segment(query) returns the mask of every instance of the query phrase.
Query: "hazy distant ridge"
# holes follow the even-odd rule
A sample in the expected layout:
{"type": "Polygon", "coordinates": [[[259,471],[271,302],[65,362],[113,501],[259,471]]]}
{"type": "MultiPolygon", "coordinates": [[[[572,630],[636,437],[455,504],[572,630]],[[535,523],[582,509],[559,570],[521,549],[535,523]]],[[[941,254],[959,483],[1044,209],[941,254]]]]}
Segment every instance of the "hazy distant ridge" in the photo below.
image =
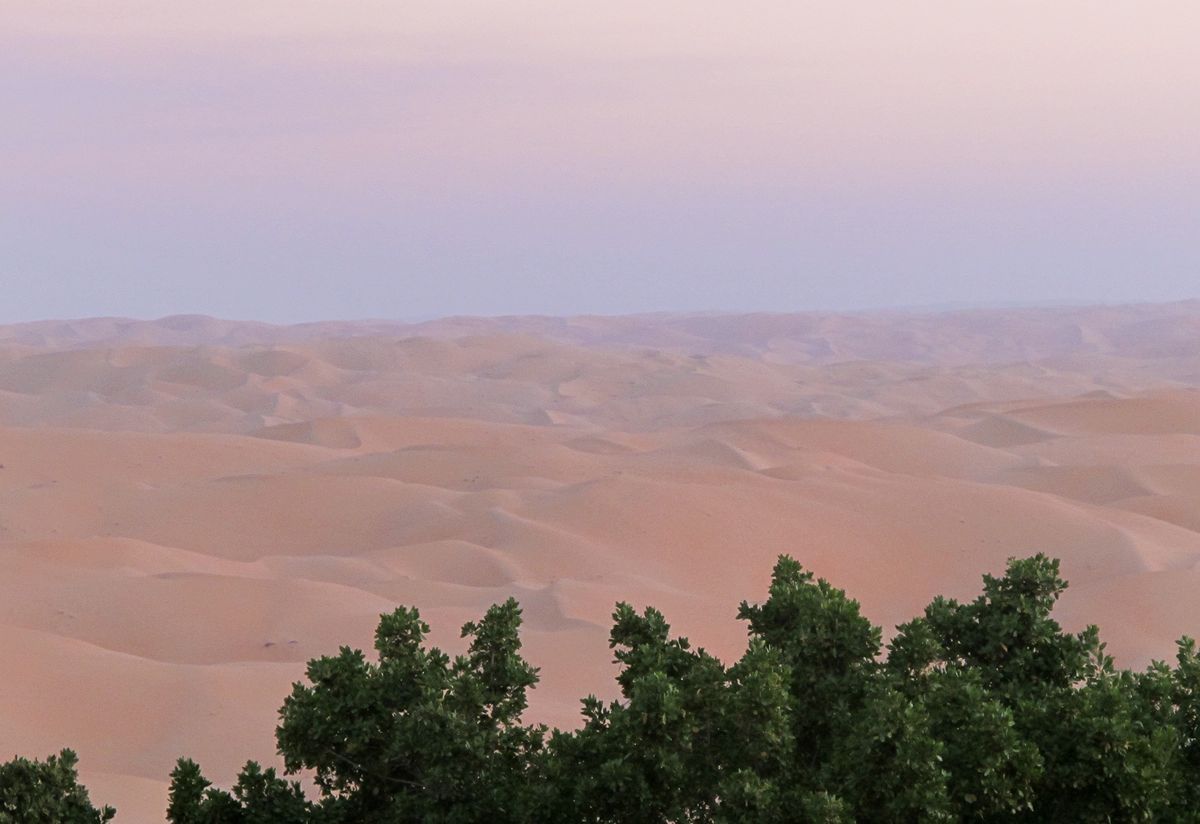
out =
{"type": "Polygon", "coordinates": [[[283,325],[249,321],[231,321],[196,315],[181,315],[152,320],[109,318],[33,322],[0,326],[0,342],[44,348],[73,348],[131,344],[182,346],[211,345],[274,345],[330,338],[372,336],[453,338],[505,334],[530,335],[564,343],[615,347],[644,346],[696,354],[745,354],[797,362],[825,362],[850,359],[899,360],[945,363],[985,363],[1100,353],[1128,357],[1186,357],[1200,354],[1200,299],[1175,303],[1101,306],[838,313],[662,314],[556,317],[541,316],[453,317],[415,323],[380,320],[336,321],[283,325]]]}

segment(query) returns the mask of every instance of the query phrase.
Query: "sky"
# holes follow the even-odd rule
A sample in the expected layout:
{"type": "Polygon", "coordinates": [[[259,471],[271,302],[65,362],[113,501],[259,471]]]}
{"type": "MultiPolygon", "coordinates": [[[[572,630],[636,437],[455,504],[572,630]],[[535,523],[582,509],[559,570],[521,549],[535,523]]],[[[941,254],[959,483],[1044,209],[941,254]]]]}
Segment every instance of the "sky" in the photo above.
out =
{"type": "Polygon", "coordinates": [[[1200,3],[1151,0],[724,0],[592,0],[204,0],[4,1],[0,19],[0,322],[105,315],[148,317],[187,312],[282,322],[340,318],[422,318],[454,314],[540,314],[837,309],[956,304],[1160,301],[1200,296],[1200,3]]]}

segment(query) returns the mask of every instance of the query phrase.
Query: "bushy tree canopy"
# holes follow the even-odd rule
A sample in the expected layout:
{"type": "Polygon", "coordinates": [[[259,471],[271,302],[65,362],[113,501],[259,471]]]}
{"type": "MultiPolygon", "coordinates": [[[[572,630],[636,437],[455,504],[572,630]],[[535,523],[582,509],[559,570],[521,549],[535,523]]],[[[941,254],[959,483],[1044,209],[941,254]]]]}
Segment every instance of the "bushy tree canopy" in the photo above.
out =
{"type": "Polygon", "coordinates": [[[18,757],[0,766],[0,824],[101,824],[112,819],[116,811],[109,807],[95,808],[91,803],[86,789],[77,782],[77,757],[73,751],[66,749],[42,762],[18,757]]]}
{"type": "MultiPolygon", "coordinates": [[[[182,758],[172,776],[168,820],[174,824],[287,824],[537,822],[812,822],[1200,822],[1200,655],[1192,639],[1181,639],[1174,666],[1158,661],[1142,673],[1116,669],[1094,627],[1068,634],[1051,615],[1064,588],[1057,561],[1039,555],[1011,562],[1002,577],[985,576],[982,595],[968,603],[936,598],[921,616],[900,627],[887,646],[853,600],[788,557],[778,559],[766,601],[739,607],[750,634],[745,654],[730,666],[675,634],[658,609],[616,605],[610,641],[618,671],[616,700],[583,699],[581,728],[554,732],[521,720],[539,673],[521,655],[519,604],[510,599],[463,628],[467,652],[453,658],[425,642],[428,628],[415,609],[400,608],[380,619],[373,660],[353,648],[312,661],[281,709],[276,741],[290,779],[250,761],[230,791],[213,788],[195,763],[182,758]],[[309,796],[293,778],[311,779],[309,796]]],[[[76,781],[72,753],[40,763],[17,760],[0,769],[0,822],[98,822],[112,813],[93,809],[76,781]]]]}

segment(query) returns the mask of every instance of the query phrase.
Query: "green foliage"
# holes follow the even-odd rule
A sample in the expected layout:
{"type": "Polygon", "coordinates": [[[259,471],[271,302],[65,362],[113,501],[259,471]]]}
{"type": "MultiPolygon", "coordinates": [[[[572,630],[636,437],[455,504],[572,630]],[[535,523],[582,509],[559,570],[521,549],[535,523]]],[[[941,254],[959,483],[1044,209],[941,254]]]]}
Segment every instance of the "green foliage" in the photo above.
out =
{"type": "Polygon", "coordinates": [[[513,599],[490,609],[480,622],[464,625],[463,636],[471,639],[467,654],[452,660],[436,648],[426,649],[423,644],[428,628],[415,610],[400,609],[382,618],[376,636],[377,663],[368,662],[361,652],[343,648],[339,655],[309,662],[308,685],[297,683],[283,706],[276,739],[289,771],[311,770],[322,797],[320,811],[337,820],[492,822],[529,820],[533,792],[530,777],[543,745],[544,729],[520,724],[528,688],[537,683],[537,672],[519,654],[520,609],[513,599]]]}
{"type": "Polygon", "coordinates": [[[1067,585],[1059,576],[1059,562],[1039,553],[1031,558],[1010,561],[1005,577],[984,576],[984,592],[972,603],[963,605],[938,597],[926,610],[925,619],[938,646],[935,663],[964,665],[978,671],[989,689],[1014,694],[1041,688],[1048,690],[1068,688],[1105,667],[1106,661],[1094,626],[1077,635],[1066,634],[1051,616],[1053,606],[1067,585]]]}
{"type": "Polygon", "coordinates": [[[881,631],[861,615],[859,604],[822,579],[815,581],[813,573],[805,570],[793,558],[781,557],[774,568],[768,599],[762,605],[741,604],[737,616],[748,622],[750,635],[778,653],[780,660],[790,674],[791,709],[796,758],[815,777],[836,742],[845,736],[862,707],[881,646],[881,631]]]}
{"type": "Polygon", "coordinates": [[[1159,694],[1155,703],[1160,707],[1159,714],[1175,730],[1178,753],[1175,775],[1172,780],[1172,810],[1176,820],[1200,822],[1200,658],[1195,640],[1185,636],[1178,642],[1177,666],[1173,671],[1161,664],[1153,668],[1147,680],[1165,690],[1165,697],[1159,694]]]}
{"type": "Polygon", "coordinates": [[[884,683],[874,686],[850,727],[831,753],[829,774],[841,797],[850,802],[857,817],[873,821],[947,821],[949,805],[946,789],[947,774],[943,766],[943,744],[932,735],[929,717],[925,705],[884,683]]]}
{"type": "MultiPolygon", "coordinates": [[[[616,605],[610,642],[617,670],[615,700],[583,699],[580,729],[550,732],[521,720],[539,674],[520,654],[521,609],[510,599],[463,628],[467,651],[454,659],[425,643],[428,628],[415,610],[402,608],[380,618],[373,660],[352,648],[312,661],[282,706],[276,741],[287,770],[312,781],[311,799],[294,783],[250,761],[229,791],[213,788],[195,763],[182,758],[171,777],[170,824],[326,824],[428,822],[682,822],[842,824],[853,822],[1200,822],[1200,654],[1190,637],[1180,640],[1174,666],[1159,661],[1140,673],[1116,669],[1094,628],[1067,634],[1051,615],[1064,588],[1057,562],[1041,555],[1011,562],[1004,576],[985,576],[982,595],[968,603],[936,598],[921,616],[899,627],[884,653],[880,630],[863,617],[856,602],[788,557],[778,559],[766,601],[739,607],[750,638],[744,655],[730,666],[676,635],[658,609],[616,605]]],[[[92,808],[75,780],[74,755],[67,752],[42,764],[18,759],[0,768],[0,822],[99,822],[112,814],[92,808]]]]}
{"type": "Polygon", "coordinates": [[[731,697],[724,665],[701,649],[692,649],[686,638],[671,639],[663,615],[651,607],[639,615],[627,604],[617,605],[610,642],[622,670],[617,678],[623,699],[606,705],[592,697],[584,701],[585,727],[573,734],[557,733],[551,741],[551,771],[559,790],[555,809],[559,816],[585,821],[676,821],[708,818],[716,805],[724,766],[721,754],[731,734],[731,697]]]}
{"type": "Polygon", "coordinates": [[[1043,758],[1035,745],[1023,737],[1017,729],[1013,711],[987,691],[977,669],[951,669],[930,676],[926,691],[918,696],[929,716],[929,735],[942,744],[941,762],[946,771],[946,800],[955,820],[989,820],[1027,811],[1032,807],[1036,785],[1043,774],[1043,758]]]}
{"type": "MultiPolygon", "coordinates": [[[[307,685],[297,684],[283,708],[278,743],[289,770],[311,770],[323,799],[307,810],[292,807],[284,821],[810,822],[816,824],[863,822],[1149,821],[1197,822],[1200,805],[1200,656],[1192,640],[1181,640],[1175,668],[1159,662],[1141,674],[1115,670],[1094,628],[1066,634],[1051,613],[1065,586],[1057,561],[1038,555],[1010,562],[1005,576],[985,576],[982,594],[969,604],[936,598],[922,616],[900,627],[883,657],[880,630],[864,618],[857,603],[786,556],[776,564],[766,602],[741,605],[737,615],[748,623],[749,643],[742,658],[728,667],[684,638],[673,637],[661,612],[618,604],[610,640],[618,670],[616,700],[584,699],[582,728],[549,736],[519,721],[537,673],[518,655],[520,612],[511,600],[463,629],[472,640],[467,655],[454,661],[422,645],[427,628],[414,611],[401,609],[382,619],[377,639],[378,665],[352,650],[310,663],[307,685]]],[[[194,773],[177,778],[179,793],[202,805],[214,797],[194,773]]]]}
{"type": "Polygon", "coordinates": [[[64,749],[57,756],[52,755],[42,762],[18,757],[0,766],[0,824],[97,824],[111,820],[116,812],[111,807],[95,808],[91,803],[86,789],[77,783],[77,756],[72,750],[64,749]]]}
{"type": "Polygon", "coordinates": [[[168,804],[167,819],[172,824],[200,824],[210,817],[206,796],[206,792],[211,784],[201,773],[199,765],[189,759],[181,758],[172,773],[168,804]]]}
{"type": "Polygon", "coordinates": [[[313,806],[306,800],[298,783],[285,781],[277,776],[274,769],[263,770],[258,763],[251,761],[245,765],[231,793],[212,788],[209,781],[202,775],[199,766],[188,759],[180,759],[172,773],[167,819],[170,824],[302,824],[309,821],[313,806]]]}

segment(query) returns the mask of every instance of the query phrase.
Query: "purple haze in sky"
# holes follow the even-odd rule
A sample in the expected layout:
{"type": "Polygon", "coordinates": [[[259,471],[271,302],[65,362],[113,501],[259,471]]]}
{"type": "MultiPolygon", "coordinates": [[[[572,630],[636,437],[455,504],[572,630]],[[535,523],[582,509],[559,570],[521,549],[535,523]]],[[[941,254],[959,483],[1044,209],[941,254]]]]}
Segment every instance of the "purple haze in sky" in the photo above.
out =
{"type": "Polygon", "coordinates": [[[0,321],[107,314],[150,316],[186,312],[271,320],[473,314],[845,308],[947,303],[1162,300],[1200,296],[1200,6],[1194,2],[997,1],[731,2],[398,1],[214,0],[210,3],[13,1],[0,6],[0,284],[5,288],[0,321]]]}

